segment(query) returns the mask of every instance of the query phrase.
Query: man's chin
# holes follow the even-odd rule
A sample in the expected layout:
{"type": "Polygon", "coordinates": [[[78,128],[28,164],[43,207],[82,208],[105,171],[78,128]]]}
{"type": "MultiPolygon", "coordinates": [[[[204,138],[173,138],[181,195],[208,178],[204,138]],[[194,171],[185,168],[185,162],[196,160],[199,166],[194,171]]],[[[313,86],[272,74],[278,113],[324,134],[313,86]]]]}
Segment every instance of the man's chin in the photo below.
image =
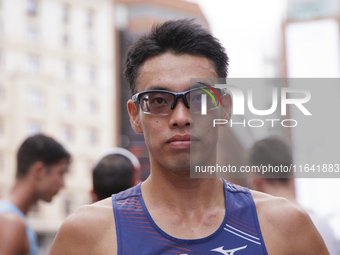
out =
{"type": "Polygon", "coordinates": [[[58,193],[54,194],[48,197],[44,197],[42,200],[49,203],[50,202],[52,202],[53,198],[53,197],[58,193]]]}

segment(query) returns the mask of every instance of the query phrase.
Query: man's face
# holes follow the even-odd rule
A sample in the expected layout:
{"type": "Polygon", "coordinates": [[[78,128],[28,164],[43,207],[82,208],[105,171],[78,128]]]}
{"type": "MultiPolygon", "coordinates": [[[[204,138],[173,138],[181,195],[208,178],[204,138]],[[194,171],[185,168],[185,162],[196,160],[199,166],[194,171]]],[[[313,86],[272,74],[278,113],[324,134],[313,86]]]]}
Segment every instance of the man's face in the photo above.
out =
{"type": "Polygon", "coordinates": [[[53,165],[47,167],[45,173],[43,177],[40,181],[39,196],[39,198],[49,203],[52,199],[64,185],[64,176],[68,169],[69,164],[66,159],[62,159],[57,163],[53,165]]]}
{"type": "MultiPolygon", "coordinates": [[[[213,134],[212,122],[205,121],[205,122],[200,121],[200,117],[193,119],[188,108],[184,104],[183,99],[178,99],[176,107],[168,115],[150,114],[144,113],[141,109],[137,110],[135,103],[130,100],[128,106],[131,122],[136,132],[143,133],[150,155],[151,164],[153,168],[161,167],[172,171],[189,173],[190,167],[190,150],[195,149],[195,156],[200,157],[204,155],[208,156],[207,149],[213,145],[208,143],[216,143],[216,139],[206,139],[208,133],[213,134]]],[[[139,68],[138,76],[136,82],[136,91],[137,93],[149,90],[165,90],[173,92],[183,92],[190,89],[190,78],[217,78],[213,63],[205,57],[188,55],[174,55],[170,53],[165,54],[149,59],[139,68]]]]}

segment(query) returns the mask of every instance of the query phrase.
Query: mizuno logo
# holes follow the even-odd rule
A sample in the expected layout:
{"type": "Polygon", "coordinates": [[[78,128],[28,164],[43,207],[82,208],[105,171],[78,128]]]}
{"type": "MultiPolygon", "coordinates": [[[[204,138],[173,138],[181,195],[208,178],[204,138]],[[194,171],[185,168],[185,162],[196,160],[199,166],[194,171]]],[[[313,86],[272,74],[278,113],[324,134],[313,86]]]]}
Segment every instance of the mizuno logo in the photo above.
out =
{"type": "Polygon", "coordinates": [[[223,250],[224,246],[219,247],[219,248],[213,249],[210,251],[213,251],[221,253],[225,255],[234,255],[235,252],[246,248],[247,246],[246,244],[245,246],[241,247],[228,250],[223,250]]]}

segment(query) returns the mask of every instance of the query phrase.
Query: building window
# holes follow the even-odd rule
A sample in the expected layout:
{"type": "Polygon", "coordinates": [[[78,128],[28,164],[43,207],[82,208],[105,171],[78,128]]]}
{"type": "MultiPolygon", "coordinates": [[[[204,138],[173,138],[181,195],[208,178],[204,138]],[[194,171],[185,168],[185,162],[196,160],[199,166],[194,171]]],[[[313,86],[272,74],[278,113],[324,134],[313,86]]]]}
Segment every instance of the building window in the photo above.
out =
{"type": "Polygon", "coordinates": [[[71,97],[69,96],[65,96],[62,100],[62,108],[65,110],[63,111],[70,112],[73,110],[73,101],[71,97]]]}
{"type": "Polygon", "coordinates": [[[27,28],[26,35],[28,41],[31,42],[36,42],[38,37],[38,31],[36,27],[32,26],[28,26],[27,28]]]}
{"type": "Polygon", "coordinates": [[[28,135],[31,136],[41,133],[42,133],[42,127],[41,123],[40,123],[36,121],[31,121],[30,123],[29,121],[28,128],[28,135]]]}
{"type": "Polygon", "coordinates": [[[3,119],[0,118],[0,137],[3,137],[4,135],[4,123],[3,119]]]}
{"type": "Polygon", "coordinates": [[[5,100],[5,92],[3,87],[0,87],[0,103],[3,103],[5,100]]]}
{"type": "Polygon", "coordinates": [[[95,66],[91,65],[89,68],[89,81],[91,82],[95,81],[96,77],[96,70],[95,66]]]}
{"type": "Polygon", "coordinates": [[[94,114],[97,112],[97,104],[94,100],[90,100],[88,103],[88,109],[89,113],[94,114]]]}
{"type": "Polygon", "coordinates": [[[27,14],[31,16],[33,16],[37,15],[38,11],[38,0],[27,0],[27,14]]]}
{"type": "Polygon", "coordinates": [[[87,26],[88,28],[92,28],[94,24],[94,11],[90,9],[90,10],[87,11],[87,15],[86,20],[87,26]]]}
{"type": "Polygon", "coordinates": [[[69,4],[64,4],[63,7],[62,14],[62,18],[64,23],[68,23],[70,18],[70,8],[69,4]]]}
{"type": "Polygon", "coordinates": [[[89,37],[87,41],[87,47],[89,51],[92,51],[94,49],[95,45],[94,39],[90,37],[89,37]]]}
{"type": "Polygon", "coordinates": [[[0,36],[3,36],[4,32],[3,21],[0,21],[0,36]]]}
{"type": "Polygon", "coordinates": [[[71,63],[69,61],[65,61],[63,67],[63,72],[64,78],[68,79],[70,78],[72,74],[72,70],[71,63]]]}
{"type": "Polygon", "coordinates": [[[64,142],[69,143],[71,143],[73,140],[73,131],[72,127],[71,127],[67,125],[63,127],[63,138],[64,142]]]}
{"type": "Polygon", "coordinates": [[[38,56],[34,55],[30,55],[28,58],[27,67],[28,71],[34,73],[38,71],[40,67],[40,62],[38,56]]]}
{"type": "Polygon", "coordinates": [[[0,50],[0,66],[2,66],[4,62],[4,59],[3,52],[4,51],[0,50]]]}
{"type": "Polygon", "coordinates": [[[0,155],[0,172],[1,174],[4,170],[4,158],[1,152],[0,155]]]}
{"type": "Polygon", "coordinates": [[[63,46],[65,47],[69,46],[70,40],[69,36],[66,32],[63,36],[63,40],[62,38],[63,42],[63,46]]]}
{"type": "Polygon", "coordinates": [[[93,128],[90,128],[88,132],[88,136],[89,144],[92,146],[96,146],[98,143],[98,135],[97,131],[93,128]]]}
{"type": "Polygon", "coordinates": [[[30,91],[29,91],[27,95],[27,100],[29,105],[33,107],[42,107],[43,103],[43,96],[41,92],[41,91],[34,89],[30,91]]]}

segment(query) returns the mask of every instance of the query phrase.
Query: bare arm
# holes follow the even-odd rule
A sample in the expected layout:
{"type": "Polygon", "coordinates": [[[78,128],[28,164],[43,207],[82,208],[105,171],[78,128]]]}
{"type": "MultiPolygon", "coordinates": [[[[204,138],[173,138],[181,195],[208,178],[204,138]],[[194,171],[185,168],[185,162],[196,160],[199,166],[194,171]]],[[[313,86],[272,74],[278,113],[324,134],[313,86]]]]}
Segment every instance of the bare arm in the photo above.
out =
{"type": "Polygon", "coordinates": [[[0,255],[6,255],[10,254],[17,255],[27,255],[29,252],[29,246],[28,239],[26,233],[26,227],[25,223],[19,216],[12,213],[5,213],[0,215],[0,255]]]}
{"type": "Polygon", "coordinates": [[[315,227],[307,213],[301,208],[287,201],[286,199],[273,197],[265,194],[263,195],[253,194],[255,199],[255,197],[259,198],[256,203],[256,208],[258,212],[260,225],[261,229],[267,249],[269,255],[273,254],[282,255],[290,254],[305,255],[330,255],[321,236],[315,227]]]}
{"type": "Polygon", "coordinates": [[[117,255],[116,234],[113,214],[112,211],[112,206],[108,206],[107,203],[100,202],[93,205],[81,207],[78,211],[67,218],[62,225],[58,232],[51,249],[49,255],[65,255],[69,254],[76,255],[83,255],[110,254],[117,255]]]}
{"type": "Polygon", "coordinates": [[[330,255],[323,240],[321,236],[312,222],[308,214],[302,209],[298,209],[292,210],[291,208],[292,212],[287,212],[287,215],[290,215],[290,221],[288,218],[287,221],[289,221],[284,229],[289,244],[291,245],[288,246],[290,254],[313,255],[311,254],[320,255],[330,255]]]}

